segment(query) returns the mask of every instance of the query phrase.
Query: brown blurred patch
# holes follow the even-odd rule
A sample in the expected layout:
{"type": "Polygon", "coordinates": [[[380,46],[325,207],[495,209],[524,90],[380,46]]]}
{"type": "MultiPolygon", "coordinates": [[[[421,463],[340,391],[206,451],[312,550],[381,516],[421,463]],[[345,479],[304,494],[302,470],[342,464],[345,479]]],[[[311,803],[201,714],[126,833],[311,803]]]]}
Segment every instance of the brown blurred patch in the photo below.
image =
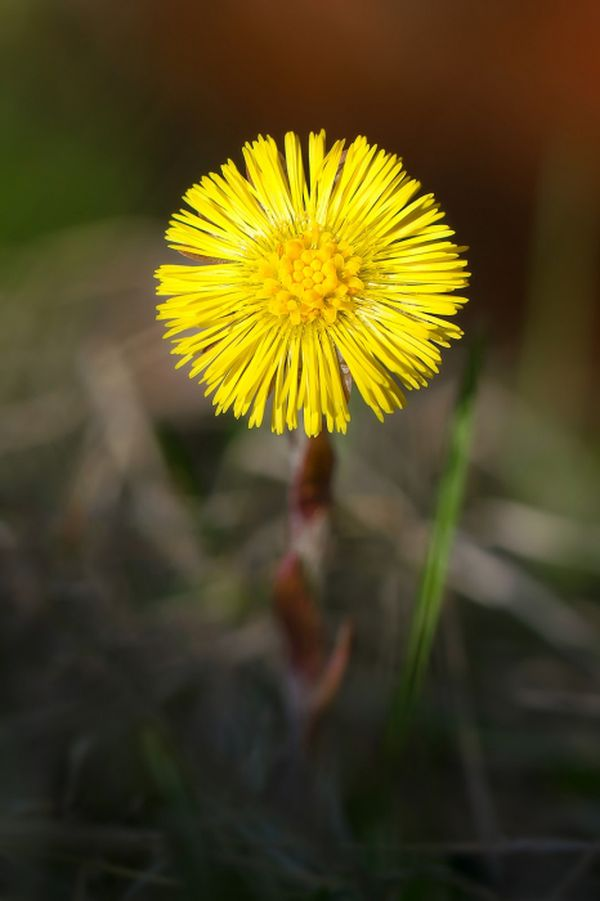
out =
{"type": "MultiPolygon", "coordinates": [[[[130,64],[122,32],[135,39],[137,53],[147,54],[145,76],[153,80],[166,100],[186,113],[189,132],[201,132],[209,128],[250,136],[258,129],[315,128],[323,125],[340,135],[366,131],[376,139],[405,149],[432,142],[438,152],[477,158],[483,149],[505,171],[508,154],[515,169],[532,169],[543,143],[561,132],[596,148],[600,142],[598,33],[600,28],[600,7],[592,0],[490,4],[479,4],[464,0],[450,4],[433,0],[411,5],[359,0],[335,0],[327,4],[309,0],[301,6],[263,1],[226,0],[216,6],[176,0],[168,5],[152,0],[125,15],[106,18],[102,38],[117,50],[123,68],[130,64]]],[[[92,7],[86,10],[92,28],[98,29],[99,12],[92,7]]]]}

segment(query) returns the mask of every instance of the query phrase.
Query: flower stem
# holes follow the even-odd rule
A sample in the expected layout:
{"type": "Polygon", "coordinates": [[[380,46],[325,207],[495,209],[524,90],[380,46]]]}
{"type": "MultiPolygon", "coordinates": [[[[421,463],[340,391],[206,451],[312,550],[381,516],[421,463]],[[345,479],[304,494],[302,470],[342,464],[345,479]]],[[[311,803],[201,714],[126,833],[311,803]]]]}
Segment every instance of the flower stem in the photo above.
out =
{"type": "Polygon", "coordinates": [[[288,496],[289,512],[289,543],[275,577],[273,597],[273,611],[283,639],[287,661],[289,687],[294,710],[309,734],[337,693],[348,663],[352,631],[349,623],[342,623],[332,650],[327,656],[326,631],[319,600],[322,589],[329,540],[332,502],[332,481],[335,465],[335,457],[328,432],[322,431],[317,437],[299,439],[294,449],[292,477],[288,496]]]}

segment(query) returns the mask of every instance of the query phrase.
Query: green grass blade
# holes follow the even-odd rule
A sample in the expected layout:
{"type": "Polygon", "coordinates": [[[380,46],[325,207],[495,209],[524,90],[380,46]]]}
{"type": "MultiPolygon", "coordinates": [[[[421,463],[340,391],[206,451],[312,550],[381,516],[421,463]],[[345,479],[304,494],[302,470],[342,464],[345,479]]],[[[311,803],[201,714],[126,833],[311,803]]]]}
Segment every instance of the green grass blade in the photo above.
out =
{"type": "Polygon", "coordinates": [[[477,343],[470,349],[452,420],[447,457],[439,488],[436,507],[428,549],[409,632],[406,660],[393,701],[388,727],[388,740],[395,747],[405,735],[427,666],[440,614],[445,581],[454,534],[460,514],[468,463],[477,385],[482,355],[481,345],[477,343]]]}

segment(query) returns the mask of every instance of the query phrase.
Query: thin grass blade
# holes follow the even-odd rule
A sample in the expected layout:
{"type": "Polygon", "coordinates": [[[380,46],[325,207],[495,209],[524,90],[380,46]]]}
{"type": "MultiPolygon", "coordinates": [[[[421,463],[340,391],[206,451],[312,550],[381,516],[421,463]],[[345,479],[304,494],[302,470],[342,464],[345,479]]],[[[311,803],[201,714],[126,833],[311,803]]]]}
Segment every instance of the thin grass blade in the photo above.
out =
{"type": "Polygon", "coordinates": [[[471,347],[459,391],[451,425],[447,457],[440,483],[429,545],[410,627],[406,659],[393,701],[388,727],[388,740],[392,748],[401,743],[409,725],[412,712],[421,687],[428,663],[441,611],[444,587],[454,535],[460,515],[468,464],[478,378],[481,366],[482,348],[479,342],[471,347]]]}

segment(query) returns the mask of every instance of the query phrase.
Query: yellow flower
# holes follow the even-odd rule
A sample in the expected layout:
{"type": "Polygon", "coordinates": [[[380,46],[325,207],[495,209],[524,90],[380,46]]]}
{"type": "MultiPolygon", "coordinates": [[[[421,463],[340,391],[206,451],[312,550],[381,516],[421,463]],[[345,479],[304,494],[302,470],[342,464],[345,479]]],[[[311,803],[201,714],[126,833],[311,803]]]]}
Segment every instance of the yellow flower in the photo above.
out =
{"type": "Polygon", "coordinates": [[[419,195],[420,184],[406,174],[400,159],[359,137],[347,147],[339,140],[326,152],[324,132],[309,135],[307,175],[298,136],[286,133],[283,155],[272,138],[262,136],[243,147],[246,178],[231,160],[191,188],[184,197],[191,209],[174,214],[167,235],[169,246],[194,259],[195,265],[161,265],[157,293],[170,297],[157,308],[182,364],[191,364],[189,375],[204,383],[218,414],[232,408],[237,418],[250,412],[249,427],[261,425],[267,403],[272,398],[271,424],[274,432],[297,428],[299,410],[308,436],[319,434],[324,420],[329,431],[346,431],[348,421],[347,374],[378,418],[404,405],[402,388],[420,388],[438,369],[441,347],[463,332],[444,317],[453,315],[467,300],[451,293],[467,285],[466,265],[432,194],[419,195]]]}

